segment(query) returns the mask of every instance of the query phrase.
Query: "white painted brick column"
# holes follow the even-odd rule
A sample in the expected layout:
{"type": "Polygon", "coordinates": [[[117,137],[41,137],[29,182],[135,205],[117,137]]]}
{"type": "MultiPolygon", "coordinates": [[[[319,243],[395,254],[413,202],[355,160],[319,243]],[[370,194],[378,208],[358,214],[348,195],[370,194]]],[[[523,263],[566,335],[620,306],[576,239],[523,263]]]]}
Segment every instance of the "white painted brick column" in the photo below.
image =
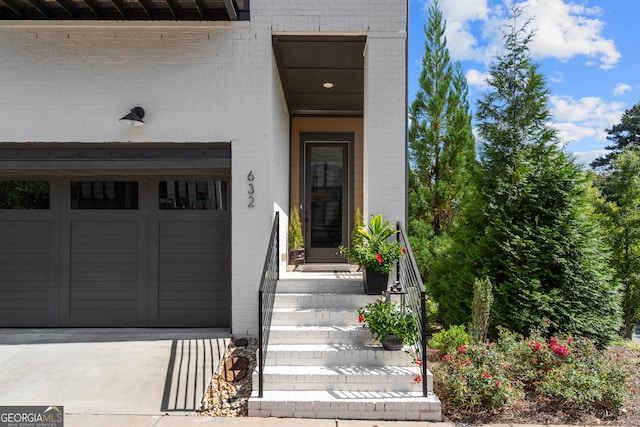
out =
{"type": "Polygon", "coordinates": [[[364,153],[364,180],[365,216],[381,213],[387,219],[404,221],[406,209],[406,100],[405,46],[406,32],[394,33],[369,33],[365,58],[364,153]]]}

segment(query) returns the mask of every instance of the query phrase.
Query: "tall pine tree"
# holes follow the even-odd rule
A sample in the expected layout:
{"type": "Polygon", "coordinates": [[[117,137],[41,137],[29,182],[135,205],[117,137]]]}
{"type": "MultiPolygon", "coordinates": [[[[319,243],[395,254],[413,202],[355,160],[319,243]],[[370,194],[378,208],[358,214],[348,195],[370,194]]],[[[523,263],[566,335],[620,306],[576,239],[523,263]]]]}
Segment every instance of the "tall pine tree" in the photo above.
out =
{"type": "Polygon", "coordinates": [[[468,323],[470,317],[474,278],[487,278],[493,283],[494,301],[492,308],[492,323],[525,333],[541,326],[544,320],[550,333],[564,332],[593,338],[603,346],[617,329],[619,318],[619,294],[617,286],[610,282],[605,257],[590,203],[586,176],[568,155],[558,148],[556,132],[550,125],[550,114],[547,104],[548,90],[544,79],[530,56],[529,47],[533,34],[527,30],[527,24],[518,30],[515,23],[521,11],[513,8],[514,23],[504,35],[504,51],[490,67],[489,89],[477,103],[478,131],[483,140],[480,156],[480,166],[476,179],[477,195],[467,206],[463,224],[455,230],[453,245],[435,268],[429,284],[440,306],[444,320],[451,324],[468,323]]]}
{"type": "Polygon", "coordinates": [[[590,166],[595,169],[607,169],[618,154],[627,147],[632,148],[640,147],[640,102],[629,109],[625,111],[619,124],[614,125],[611,129],[607,129],[607,139],[613,143],[605,147],[610,152],[605,155],[599,157],[592,162],[590,166]]]}
{"type": "Polygon", "coordinates": [[[423,59],[418,91],[410,109],[409,148],[410,152],[409,211],[409,235],[423,276],[427,275],[430,263],[437,249],[439,238],[450,230],[464,192],[469,187],[468,171],[475,158],[474,140],[472,135],[471,116],[467,99],[468,90],[466,80],[459,63],[452,63],[444,34],[446,26],[437,0],[431,6],[427,25],[425,29],[425,53],[423,59]]]}

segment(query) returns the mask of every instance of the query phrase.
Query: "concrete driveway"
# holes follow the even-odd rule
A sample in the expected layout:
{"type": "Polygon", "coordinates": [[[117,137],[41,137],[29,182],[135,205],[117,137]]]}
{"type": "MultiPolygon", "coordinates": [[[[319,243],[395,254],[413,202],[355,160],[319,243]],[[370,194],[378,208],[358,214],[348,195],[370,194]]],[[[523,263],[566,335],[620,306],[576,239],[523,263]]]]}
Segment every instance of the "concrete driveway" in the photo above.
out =
{"type": "Polygon", "coordinates": [[[229,332],[216,329],[0,329],[0,405],[51,406],[55,405],[64,406],[65,414],[127,414],[150,415],[191,413],[198,409],[203,394],[229,342],[229,332]]]}

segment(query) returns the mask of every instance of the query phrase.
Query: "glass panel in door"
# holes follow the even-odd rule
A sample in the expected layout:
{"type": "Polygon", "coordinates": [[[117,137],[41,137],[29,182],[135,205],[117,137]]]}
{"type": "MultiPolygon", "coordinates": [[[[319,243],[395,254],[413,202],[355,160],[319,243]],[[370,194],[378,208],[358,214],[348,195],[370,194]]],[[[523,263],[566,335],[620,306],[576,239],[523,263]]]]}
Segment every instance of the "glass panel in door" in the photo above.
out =
{"type": "Polygon", "coordinates": [[[348,241],[348,157],[348,143],[306,143],[305,178],[305,262],[310,263],[335,262],[343,262],[344,258],[338,255],[338,247],[348,241]]]}

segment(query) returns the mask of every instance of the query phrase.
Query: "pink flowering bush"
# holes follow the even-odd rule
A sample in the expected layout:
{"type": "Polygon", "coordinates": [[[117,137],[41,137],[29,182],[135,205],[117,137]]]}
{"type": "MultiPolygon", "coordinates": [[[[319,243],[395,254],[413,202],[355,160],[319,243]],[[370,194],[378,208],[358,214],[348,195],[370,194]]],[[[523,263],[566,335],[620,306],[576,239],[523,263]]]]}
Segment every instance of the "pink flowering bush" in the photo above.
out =
{"type": "Polygon", "coordinates": [[[535,391],[549,399],[578,409],[602,408],[614,411],[620,409],[631,393],[627,384],[628,374],[621,365],[608,359],[591,341],[585,338],[581,339],[552,337],[548,339],[534,332],[528,338],[502,329],[497,343],[483,343],[460,347],[455,353],[447,353],[435,369],[435,380],[440,383],[447,398],[468,409],[487,407],[497,408],[510,405],[522,397],[525,390],[535,391]]]}
{"type": "Polygon", "coordinates": [[[521,382],[513,381],[510,374],[511,364],[502,352],[497,351],[495,344],[480,343],[460,346],[454,353],[448,353],[442,357],[441,362],[434,369],[434,379],[441,384],[446,398],[467,409],[494,407],[495,408],[509,405],[524,395],[521,382]]]}

